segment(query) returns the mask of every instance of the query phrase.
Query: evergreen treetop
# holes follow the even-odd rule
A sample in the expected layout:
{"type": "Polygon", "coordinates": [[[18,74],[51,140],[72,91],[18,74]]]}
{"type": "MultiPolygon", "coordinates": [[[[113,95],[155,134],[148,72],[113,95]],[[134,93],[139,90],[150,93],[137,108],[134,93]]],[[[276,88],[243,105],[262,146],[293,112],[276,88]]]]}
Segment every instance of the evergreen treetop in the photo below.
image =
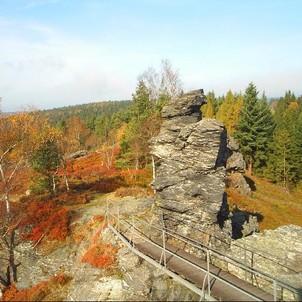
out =
{"type": "Polygon", "coordinates": [[[248,165],[248,170],[251,174],[253,166],[255,163],[258,170],[264,167],[268,149],[268,145],[271,139],[272,133],[274,128],[274,124],[271,112],[267,103],[258,99],[258,92],[254,84],[250,83],[245,92],[244,97],[244,102],[236,132],[235,131],[235,136],[239,142],[240,148],[248,165]]]}

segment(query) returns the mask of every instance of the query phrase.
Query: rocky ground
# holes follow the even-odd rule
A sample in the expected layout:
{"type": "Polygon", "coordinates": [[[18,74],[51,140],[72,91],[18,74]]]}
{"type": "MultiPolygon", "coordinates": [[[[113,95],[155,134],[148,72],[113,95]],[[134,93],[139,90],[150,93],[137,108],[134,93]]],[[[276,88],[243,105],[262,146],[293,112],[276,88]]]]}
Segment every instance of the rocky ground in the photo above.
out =
{"type": "MultiPolygon", "coordinates": [[[[229,255],[240,261],[249,265],[262,272],[264,272],[286,284],[288,284],[301,291],[302,285],[302,227],[294,225],[285,225],[273,230],[267,230],[262,233],[254,234],[235,241],[228,253],[229,255]],[[244,252],[246,248],[248,251],[244,252]]],[[[257,285],[268,291],[272,290],[272,283],[259,276],[246,275],[244,271],[229,264],[228,269],[231,273],[239,277],[257,285]]],[[[277,290],[280,297],[283,295],[283,299],[288,300],[296,300],[297,298],[289,291],[284,289],[282,294],[279,287],[277,290]]],[[[302,291],[300,297],[302,296],[302,291]]]]}
{"type": "Polygon", "coordinates": [[[63,273],[71,277],[71,281],[61,287],[57,287],[55,291],[47,295],[43,300],[66,300],[70,301],[87,300],[99,301],[104,300],[194,300],[199,299],[195,295],[163,273],[127,250],[114,236],[108,228],[103,228],[99,234],[100,224],[94,222],[96,217],[104,216],[108,200],[110,202],[111,212],[118,212],[122,215],[128,215],[149,211],[153,203],[152,198],[136,198],[132,197],[118,198],[111,193],[97,198],[85,205],[78,206],[74,210],[74,219],[71,225],[72,234],[67,241],[55,246],[45,242],[34,249],[30,243],[24,243],[18,247],[18,257],[22,264],[19,269],[17,288],[19,289],[31,287],[58,274],[63,273]],[[81,259],[91,243],[91,240],[95,240],[96,234],[103,243],[110,244],[117,248],[116,261],[112,266],[103,269],[94,267],[87,263],[83,263],[81,259]]]}

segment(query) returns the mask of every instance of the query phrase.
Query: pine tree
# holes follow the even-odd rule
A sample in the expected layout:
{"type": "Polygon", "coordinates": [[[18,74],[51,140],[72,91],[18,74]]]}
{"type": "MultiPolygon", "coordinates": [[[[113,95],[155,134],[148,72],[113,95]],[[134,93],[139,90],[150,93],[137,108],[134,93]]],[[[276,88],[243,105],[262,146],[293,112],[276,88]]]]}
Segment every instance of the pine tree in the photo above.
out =
{"type": "MultiPolygon", "coordinates": [[[[297,153],[296,160],[296,164],[298,168],[298,170],[297,177],[299,181],[302,180],[302,112],[300,112],[296,123],[295,132],[295,142],[296,148],[295,148],[297,153]]],[[[300,110],[302,109],[300,108],[299,108],[300,110]]]]}
{"type": "Polygon", "coordinates": [[[130,120],[125,131],[125,134],[122,140],[121,145],[121,151],[118,158],[117,165],[121,167],[124,167],[132,165],[137,169],[146,163],[146,153],[147,155],[146,141],[150,138],[146,139],[140,135],[143,133],[144,129],[143,130],[144,125],[148,119],[156,109],[153,102],[150,99],[149,91],[144,83],[141,79],[138,84],[135,94],[133,94],[132,104],[130,110],[130,120]]]}
{"type": "Polygon", "coordinates": [[[52,140],[48,140],[42,144],[32,155],[29,162],[32,168],[39,173],[44,177],[46,187],[49,191],[53,191],[53,193],[56,193],[55,172],[58,168],[60,166],[62,157],[59,149],[56,142],[52,140]]]}
{"type": "Polygon", "coordinates": [[[254,164],[255,164],[258,171],[264,167],[266,156],[268,149],[268,145],[271,139],[274,126],[273,119],[268,104],[258,99],[258,93],[256,87],[253,83],[250,83],[245,92],[244,98],[244,102],[235,136],[239,142],[240,149],[243,154],[248,166],[248,171],[251,175],[254,164]]]}
{"type": "Polygon", "coordinates": [[[151,101],[150,98],[149,91],[144,82],[143,81],[139,81],[135,94],[133,94],[132,103],[132,117],[138,120],[141,120],[145,118],[149,115],[151,111],[153,106],[151,101]]]}
{"type": "MultiPolygon", "coordinates": [[[[275,182],[282,183],[287,189],[292,184],[296,183],[302,178],[301,169],[302,165],[301,161],[302,141],[302,118],[301,114],[299,115],[300,108],[295,100],[289,101],[289,98],[285,97],[280,100],[281,104],[277,107],[279,111],[276,118],[277,124],[273,141],[271,145],[270,155],[267,169],[266,176],[275,182]]],[[[288,92],[286,96],[289,96],[288,92]]]]}
{"type": "Polygon", "coordinates": [[[290,90],[285,93],[284,97],[283,97],[277,102],[277,106],[276,106],[274,115],[274,119],[276,122],[276,124],[282,123],[284,119],[284,115],[286,112],[286,111],[292,102],[296,102],[296,97],[290,90]]]}
{"type": "Polygon", "coordinates": [[[295,151],[295,147],[291,135],[287,129],[278,128],[274,134],[274,137],[271,148],[272,152],[269,158],[266,176],[275,182],[283,183],[284,187],[288,187],[289,184],[297,180],[297,168],[294,160],[292,156],[295,151]]]}

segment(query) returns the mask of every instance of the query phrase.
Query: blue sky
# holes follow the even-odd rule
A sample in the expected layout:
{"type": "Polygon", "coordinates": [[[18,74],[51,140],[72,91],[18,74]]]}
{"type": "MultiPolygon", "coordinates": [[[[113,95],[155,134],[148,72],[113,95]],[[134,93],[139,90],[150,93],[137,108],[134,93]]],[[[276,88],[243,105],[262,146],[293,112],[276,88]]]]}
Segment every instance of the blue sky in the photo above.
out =
{"type": "Polygon", "coordinates": [[[264,90],[269,97],[283,95],[285,90],[291,89],[298,95],[302,94],[302,0],[249,0],[241,1],[207,0],[14,0],[0,0],[0,95],[3,99],[2,109],[8,111],[21,109],[29,105],[38,108],[47,108],[99,100],[130,98],[136,86],[137,76],[150,66],[158,68],[161,60],[167,58],[180,73],[185,90],[203,88],[207,91],[213,90],[219,94],[225,93],[229,89],[242,92],[250,81],[254,81],[260,91],[264,90]]]}

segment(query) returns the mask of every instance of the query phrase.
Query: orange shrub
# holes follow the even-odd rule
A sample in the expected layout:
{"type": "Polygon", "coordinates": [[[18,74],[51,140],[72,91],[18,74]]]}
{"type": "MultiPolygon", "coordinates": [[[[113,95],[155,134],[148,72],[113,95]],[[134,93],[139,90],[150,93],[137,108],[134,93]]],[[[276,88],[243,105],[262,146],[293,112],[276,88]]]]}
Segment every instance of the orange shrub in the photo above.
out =
{"type": "Polygon", "coordinates": [[[107,268],[113,264],[115,263],[117,250],[116,248],[109,244],[100,243],[98,244],[93,244],[86,252],[82,258],[81,262],[85,262],[88,263],[93,266],[99,268],[107,268]]]}
{"type": "Polygon", "coordinates": [[[32,287],[31,288],[18,290],[15,285],[10,286],[4,293],[2,297],[3,301],[40,301],[44,299],[47,295],[56,290],[59,285],[65,285],[71,278],[64,274],[59,274],[46,281],[43,281],[32,287]]]}
{"type": "Polygon", "coordinates": [[[68,235],[69,219],[69,213],[67,209],[63,207],[57,206],[54,202],[50,201],[38,202],[39,201],[34,201],[29,203],[26,209],[26,216],[22,223],[23,228],[22,230],[23,238],[34,241],[38,241],[43,236],[50,240],[57,240],[61,241],[65,240],[68,235]]]}

